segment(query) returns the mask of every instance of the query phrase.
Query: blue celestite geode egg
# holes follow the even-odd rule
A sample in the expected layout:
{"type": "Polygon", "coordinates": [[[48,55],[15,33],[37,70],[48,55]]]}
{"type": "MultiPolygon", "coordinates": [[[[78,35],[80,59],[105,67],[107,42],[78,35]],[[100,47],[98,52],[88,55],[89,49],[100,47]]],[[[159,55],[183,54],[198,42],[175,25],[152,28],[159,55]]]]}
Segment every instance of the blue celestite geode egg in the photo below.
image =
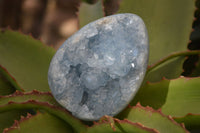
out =
{"type": "Polygon", "coordinates": [[[77,117],[84,120],[96,120],[105,115],[113,116],[120,112],[130,101],[136,93],[143,80],[147,66],[148,60],[148,37],[144,22],[142,20],[139,16],[127,13],[125,14],[118,14],[102,18],[87,25],[81,29],[66,41],[64,43],[57,51],[51,62],[48,74],[49,85],[56,100],[64,107],[77,117]]]}

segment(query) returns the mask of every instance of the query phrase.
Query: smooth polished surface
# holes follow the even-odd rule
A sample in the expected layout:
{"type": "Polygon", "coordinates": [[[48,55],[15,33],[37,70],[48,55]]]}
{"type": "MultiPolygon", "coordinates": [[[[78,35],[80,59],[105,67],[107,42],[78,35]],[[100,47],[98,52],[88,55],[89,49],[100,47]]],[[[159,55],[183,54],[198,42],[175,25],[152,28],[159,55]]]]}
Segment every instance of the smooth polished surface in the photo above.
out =
{"type": "Polygon", "coordinates": [[[67,40],[59,49],[53,58],[50,65],[48,76],[49,85],[54,96],[59,103],[71,112],[74,116],[84,120],[97,120],[104,115],[114,116],[122,110],[130,101],[135,95],[143,80],[147,66],[148,60],[148,35],[144,23],[141,18],[136,15],[126,13],[128,14],[122,14],[114,15],[102,18],[87,25],[80,30],[67,40]]]}

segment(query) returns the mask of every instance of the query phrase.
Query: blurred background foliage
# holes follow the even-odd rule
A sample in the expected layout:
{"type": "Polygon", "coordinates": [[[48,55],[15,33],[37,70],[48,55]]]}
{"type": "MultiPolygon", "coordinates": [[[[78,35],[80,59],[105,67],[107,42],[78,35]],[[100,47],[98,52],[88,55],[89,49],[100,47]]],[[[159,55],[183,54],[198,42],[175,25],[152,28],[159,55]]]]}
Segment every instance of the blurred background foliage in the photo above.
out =
{"type": "Polygon", "coordinates": [[[64,40],[78,30],[78,21],[76,12],[78,11],[77,9],[79,5],[79,1],[77,0],[0,0],[0,27],[3,28],[8,27],[8,26],[12,29],[17,30],[21,30],[23,33],[30,34],[35,38],[40,39],[46,44],[50,45],[57,49],[59,45],[63,43],[64,40]]]}

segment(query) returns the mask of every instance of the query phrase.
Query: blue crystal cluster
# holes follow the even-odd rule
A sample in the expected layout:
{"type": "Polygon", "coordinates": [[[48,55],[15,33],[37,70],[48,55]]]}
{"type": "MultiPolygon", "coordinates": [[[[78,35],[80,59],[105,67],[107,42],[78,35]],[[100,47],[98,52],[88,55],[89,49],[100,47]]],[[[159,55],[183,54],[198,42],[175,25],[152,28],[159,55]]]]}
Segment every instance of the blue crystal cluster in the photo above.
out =
{"type": "Polygon", "coordinates": [[[145,74],[148,60],[148,35],[144,23],[141,18],[136,15],[126,13],[128,14],[122,14],[114,15],[102,18],[87,25],[80,30],[67,40],[58,50],[51,62],[48,74],[49,85],[54,96],[59,103],[71,112],[75,116],[84,120],[97,120],[104,115],[113,116],[120,112],[130,101],[134,96],[140,86],[145,74]]]}

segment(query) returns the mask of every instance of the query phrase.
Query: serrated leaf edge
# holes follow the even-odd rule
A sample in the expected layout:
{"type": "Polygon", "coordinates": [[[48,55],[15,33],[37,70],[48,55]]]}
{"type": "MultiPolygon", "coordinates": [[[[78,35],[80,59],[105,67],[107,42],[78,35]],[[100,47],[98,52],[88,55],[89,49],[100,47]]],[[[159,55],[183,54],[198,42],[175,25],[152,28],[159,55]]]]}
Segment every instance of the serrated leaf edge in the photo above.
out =
{"type": "Polygon", "coordinates": [[[41,109],[53,115],[54,115],[63,120],[76,130],[78,132],[83,131],[81,130],[86,131],[86,126],[78,119],[71,115],[71,113],[67,110],[61,107],[55,106],[52,105],[47,102],[41,102],[34,100],[29,100],[24,102],[18,103],[11,101],[4,105],[1,105],[0,108],[0,113],[15,109],[33,109],[33,108],[37,109],[41,109]],[[64,118],[61,113],[64,113],[65,116],[71,118],[64,118]],[[73,120],[74,120],[74,122],[70,121],[73,120]]]}
{"type": "MultiPolygon", "coordinates": [[[[132,122],[131,121],[126,119],[122,120],[118,120],[118,118],[117,121],[119,121],[119,123],[128,123],[132,125],[134,125],[138,127],[147,131],[154,132],[155,133],[159,133],[159,131],[158,130],[146,127],[142,124],[137,122],[136,123],[132,122]]],[[[116,120],[115,120],[115,121],[116,121],[116,120]]]]}
{"type": "Polygon", "coordinates": [[[153,113],[158,113],[162,116],[166,118],[172,122],[174,124],[183,128],[186,132],[187,133],[188,133],[190,132],[186,130],[188,129],[186,129],[184,123],[182,123],[180,124],[175,121],[170,115],[166,115],[162,113],[162,109],[155,110],[151,107],[148,106],[144,107],[138,102],[135,106],[133,106],[129,105],[128,108],[134,109],[138,108],[142,109],[146,111],[149,111],[153,113]]]}
{"type": "Polygon", "coordinates": [[[0,64],[0,71],[2,71],[4,78],[8,80],[14,87],[16,89],[20,91],[24,91],[24,89],[22,88],[14,77],[15,76],[13,76],[9,73],[7,69],[0,64]]]}
{"type": "Polygon", "coordinates": [[[108,116],[104,115],[106,116],[101,117],[99,121],[98,122],[94,122],[94,125],[90,127],[87,128],[92,128],[96,126],[98,126],[104,124],[109,124],[113,131],[116,131],[115,124],[116,123],[122,124],[123,123],[129,124],[137,127],[144,130],[149,131],[153,133],[160,133],[155,129],[154,129],[146,127],[140,123],[136,122],[135,124],[135,122],[131,122],[131,121],[126,119],[122,120],[120,120],[116,118],[110,117],[112,116],[108,116]]]}
{"type": "Polygon", "coordinates": [[[30,119],[33,117],[35,117],[39,114],[42,114],[39,112],[37,112],[36,115],[32,115],[29,113],[28,112],[26,117],[22,116],[21,115],[20,120],[15,120],[14,123],[11,127],[7,128],[6,127],[3,131],[3,133],[6,133],[10,131],[15,129],[19,129],[21,127],[19,126],[20,124],[21,123],[30,119]]]}
{"type": "Polygon", "coordinates": [[[15,90],[15,93],[8,95],[4,96],[0,96],[0,98],[6,98],[19,96],[30,95],[47,95],[52,97],[54,96],[50,93],[52,92],[42,92],[35,90],[30,91],[32,92],[21,92],[17,90],[16,92],[15,90]]]}
{"type": "Polygon", "coordinates": [[[186,115],[179,117],[175,117],[177,116],[171,117],[174,119],[178,119],[183,118],[189,116],[200,116],[200,112],[199,114],[189,113],[187,113],[186,115]]]}

